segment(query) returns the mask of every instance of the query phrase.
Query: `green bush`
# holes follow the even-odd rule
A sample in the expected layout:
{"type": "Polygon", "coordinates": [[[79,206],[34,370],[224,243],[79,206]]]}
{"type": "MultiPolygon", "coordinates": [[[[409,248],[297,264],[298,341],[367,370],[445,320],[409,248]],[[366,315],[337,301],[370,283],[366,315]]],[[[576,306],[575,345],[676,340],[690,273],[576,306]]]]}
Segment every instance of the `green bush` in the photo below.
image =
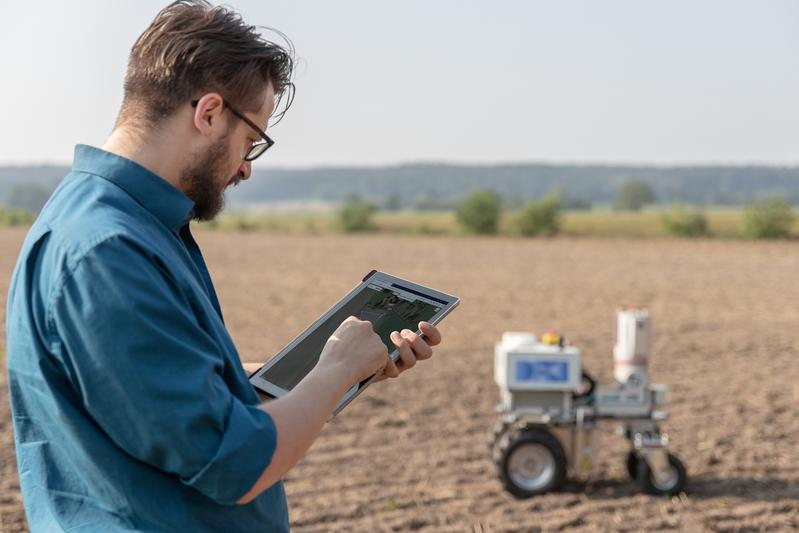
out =
{"type": "Polygon", "coordinates": [[[35,219],[35,215],[31,212],[24,209],[16,209],[0,208],[0,226],[10,227],[31,225],[35,219]]]}
{"type": "Polygon", "coordinates": [[[549,236],[557,234],[560,229],[560,218],[561,202],[559,198],[554,196],[550,196],[544,198],[539,201],[531,201],[527,202],[520,212],[516,221],[520,233],[525,236],[531,236],[544,235],[549,236]]]}
{"type": "Polygon", "coordinates": [[[708,235],[708,225],[706,216],[700,209],[689,209],[677,203],[667,211],[663,212],[661,216],[661,225],[665,234],[684,237],[699,237],[708,235]]]}
{"type": "Polygon", "coordinates": [[[456,210],[456,217],[457,221],[461,227],[466,233],[477,234],[496,234],[497,232],[501,208],[499,196],[493,191],[487,190],[479,190],[473,192],[459,204],[456,210]]]}
{"type": "Polygon", "coordinates": [[[375,230],[372,218],[376,210],[376,206],[372,203],[353,196],[347,199],[338,209],[336,215],[337,226],[339,230],[346,233],[370,231],[375,230]]]}
{"type": "Polygon", "coordinates": [[[742,231],[743,237],[755,239],[776,239],[789,237],[794,220],[794,216],[791,207],[785,199],[779,197],[775,197],[750,204],[745,211],[742,231]]]}
{"type": "Polygon", "coordinates": [[[616,210],[629,211],[637,211],[646,205],[652,203],[655,199],[654,194],[650,186],[645,182],[638,180],[625,182],[619,189],[615,200],[614,207],[616,210]]]}

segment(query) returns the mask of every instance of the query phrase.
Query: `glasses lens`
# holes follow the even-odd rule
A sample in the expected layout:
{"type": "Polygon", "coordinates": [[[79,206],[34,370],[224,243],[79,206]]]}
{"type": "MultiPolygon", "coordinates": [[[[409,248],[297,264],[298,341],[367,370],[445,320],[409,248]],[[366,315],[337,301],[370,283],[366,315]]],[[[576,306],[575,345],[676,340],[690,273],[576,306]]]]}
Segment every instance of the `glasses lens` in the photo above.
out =
{"type": "Polygon", "coordinates": [[[246,155],[244,159],[247,161],[252,161],[260,156],[266,151],[269,146],[269,144],[265,142],[261,142],[252,146],[246,155]]]}

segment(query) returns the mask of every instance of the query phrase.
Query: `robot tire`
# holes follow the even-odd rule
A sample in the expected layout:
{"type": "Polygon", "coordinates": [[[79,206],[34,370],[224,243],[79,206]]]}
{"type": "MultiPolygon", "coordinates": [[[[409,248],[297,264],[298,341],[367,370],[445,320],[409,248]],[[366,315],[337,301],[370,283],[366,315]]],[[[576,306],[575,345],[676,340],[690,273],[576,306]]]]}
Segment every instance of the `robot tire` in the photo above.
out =
{"type": "Polygon", "coordinates": [[[529,427],[516,431],[508,431],[500,439],[495,449],[496,455],[496,464],[500,479],[505,489],[517,498],[527,498],[559,489],[566,479],[567,462],[564,450],[558,439],[544,428],[529,427]]]}
{"type": "MultiPolygon", "coordinates": [[[[643,492],[647,494],[659,496],[666,495],[676,495],[683,491],[687,480],[687,474],[686,469],[682,462],[673,454],[667,454],[671,474],[666,482],[660,483],[656,481],[648,463],[631,452],[631,454],[636,460],[637,474],[635,478],[637,483],[643,492]]],[[[631,461],[628,455],[628,468],[630,468],[631,461]]]]}

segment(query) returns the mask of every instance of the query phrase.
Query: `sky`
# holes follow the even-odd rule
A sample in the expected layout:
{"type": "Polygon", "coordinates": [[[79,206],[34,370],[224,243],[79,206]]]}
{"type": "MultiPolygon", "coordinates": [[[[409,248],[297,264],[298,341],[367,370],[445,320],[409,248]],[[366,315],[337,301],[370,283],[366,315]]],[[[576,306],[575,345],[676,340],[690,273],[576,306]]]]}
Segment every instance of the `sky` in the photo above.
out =
{"type": "MultiPolygon", "coordinates": [[[[556,163],[751,164],[799,165],[799,0],[756,0],[556,0],[405,0],[398,2],[367,0],[228,0],[251,24],[278,28],[292,39],[299,59],[294,105],[283,121],[268,132],[277,143],[255,167],[309,167],[329,165],[380,165],[416,162],[485,163],[551,162],[556,163]]],[[[4,21],[0,39],[0,95],[4,109],[0,140],[0,165],[49,163],[70,164],[75,143],[102,145],[113,125],[122,97],[122,85],[129,49],[166,1],[79,0],[1,1],[4,21]]]]}

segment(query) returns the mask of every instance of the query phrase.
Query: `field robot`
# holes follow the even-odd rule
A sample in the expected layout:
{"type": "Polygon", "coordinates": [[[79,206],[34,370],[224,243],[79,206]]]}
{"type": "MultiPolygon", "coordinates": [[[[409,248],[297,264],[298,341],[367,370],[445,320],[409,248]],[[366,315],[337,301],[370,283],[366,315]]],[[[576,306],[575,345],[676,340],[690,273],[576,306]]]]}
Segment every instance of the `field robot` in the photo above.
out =
{"type": "Polygon", "coordinates": [[[645,493],[656,495],[673,495],[682,492],[686,481],[686,469],[680,460],[668,451],[668,438],[658,424],[668,416],[665,410],[666,385],[649,384],[647,366],[651,335],[649,314],[644,309],[626,308],[617,311],[617,341],[613,351],[615,384],[599,386],[582,367],[580,350],[566,344],[563,338],[554,332],[546,333],[539,341],[533,333],[506,332],[495,348],[495,380],[500,390],[497,411],[502,414],[489,435],[489,448],[503,486],[516,497],[525,498],[557,490],[567,478],[588,479],[593,468],[592,453],[593,431],[600,420],[610,420],[618,423],[618,433],[629,440],[630,448],[626,458],[626,471],[645,493]]]}

